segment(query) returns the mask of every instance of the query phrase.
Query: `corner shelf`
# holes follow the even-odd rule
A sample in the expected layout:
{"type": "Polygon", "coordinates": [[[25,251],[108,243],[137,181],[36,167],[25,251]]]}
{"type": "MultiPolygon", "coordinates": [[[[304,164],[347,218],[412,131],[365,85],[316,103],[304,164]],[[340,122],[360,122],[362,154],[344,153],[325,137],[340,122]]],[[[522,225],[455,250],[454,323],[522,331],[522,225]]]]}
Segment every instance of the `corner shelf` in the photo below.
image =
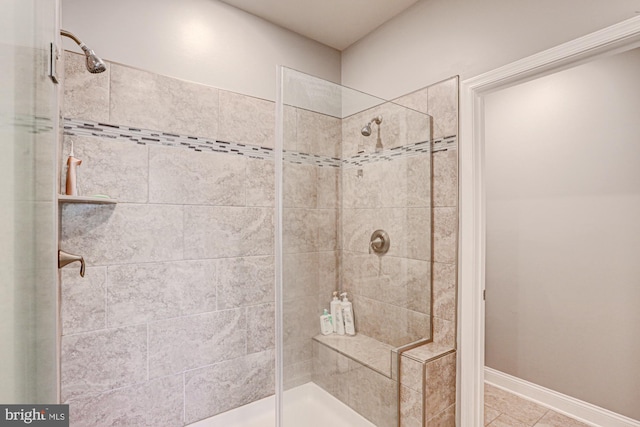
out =
{"type": "Polygon", "coordinates": [[[118,203],[117,199],[99,197],[85,196],[76,196],[62,195],[58,195],[58,204],[69,203],[73,203],[96,204],[116,204],[118,203]]]}

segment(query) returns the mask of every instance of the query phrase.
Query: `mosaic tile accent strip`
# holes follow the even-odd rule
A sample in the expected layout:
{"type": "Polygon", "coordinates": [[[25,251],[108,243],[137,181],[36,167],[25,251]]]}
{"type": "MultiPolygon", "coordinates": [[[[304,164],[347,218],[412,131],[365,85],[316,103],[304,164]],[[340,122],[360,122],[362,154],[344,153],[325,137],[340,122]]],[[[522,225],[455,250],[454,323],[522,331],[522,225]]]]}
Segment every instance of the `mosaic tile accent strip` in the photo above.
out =
{"type": "MultiPolygon", "coordinates": [[[[87,136],[129,141],[142,145],[161,145],[189,149],[199,152],[213,152],[244,156],[257,159],[274,160],[274,149],[238,143],[212,140],[207,138],[181,135],[126,126],[115,125],[76,119],[65,118],[63,123],[65,135],[87,136]]],[[[283,159],[288,162],[299,164],[310,164],[322,167],[329,167],[336,168],[340,167],[351,168],[382,161],[391,161],[397,158],[411,157],[432,152],[451,150],[457,148],[457,136],[451,136],[434,140],[432,145],[429,141],[419,142],[382,151],[378,153],[369,153],[361,154],[342,160],[338,158],[284,150],[283,159]]]]}
{"type": "Polygon", "coordinates": [[[214,152],[241,155],[252,158],[263,159],[273,159],[273,149],[269,148],[222,141],[217,141],[202,137],[185,136],[169,133],[126,126],[121,126],[74,119],[64,118],[64,135],[89,136],[131,141],[141,145],[156,145],[171,146],[189,149],[199,152],[214,152]]]}
{"type": "Polygon", "coordinates": [[[439,151],[444,151],[457,148],[457,138],[454,136],[436,139],[431,147],[430,141],[424,141],[397,147],[375,153],[367,153],[361,154],[342,160],[343,166],[348,169],[382,161],[391,161],[397,158],[407,158],[439,151]]]}

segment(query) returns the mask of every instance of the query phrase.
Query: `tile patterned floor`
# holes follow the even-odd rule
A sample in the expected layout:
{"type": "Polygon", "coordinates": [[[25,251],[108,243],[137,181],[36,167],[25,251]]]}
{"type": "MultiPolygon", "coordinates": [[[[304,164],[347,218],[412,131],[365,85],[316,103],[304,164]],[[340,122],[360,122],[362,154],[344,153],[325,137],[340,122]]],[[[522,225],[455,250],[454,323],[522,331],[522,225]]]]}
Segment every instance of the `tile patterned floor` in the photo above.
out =
{"type": "Polygon", "coordinates": [[[592,427],[588,425],[573,419],[501,389],[485,383],[485,414],[484,425],[488,427],[592,427]]]}

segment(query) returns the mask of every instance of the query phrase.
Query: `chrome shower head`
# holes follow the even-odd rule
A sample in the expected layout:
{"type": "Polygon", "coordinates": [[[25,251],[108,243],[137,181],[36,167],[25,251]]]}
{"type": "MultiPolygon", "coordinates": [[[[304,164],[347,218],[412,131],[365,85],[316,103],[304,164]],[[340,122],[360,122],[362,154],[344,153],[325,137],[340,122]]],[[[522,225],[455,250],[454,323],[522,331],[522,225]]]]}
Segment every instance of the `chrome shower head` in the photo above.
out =
{"type": "Polygon", "coordinates": [[[102,59],[97,56],[93,50],[84,45],[79,46],[82,48],[86,57],[86,64],[87,70],[91,73],[101,73],[106,70],[106,66],[102,59]]]}
{"type": "Polygon", "coordinates": [[[98,57],[94,51],[85,46],[83,47],[81,46],[85,56],[87,57],[87,69],[90,73],[94,74],[101,73],[108,68],[104,65],[104,61],[98,57]]]}
{"type": "Polygon", "coordinates": [[[87,70],[91,73],[100,73],[106,70],[105,62],[97,56],[93,50],[89,48],[72,33],[65,30],[61,30],[61,35],[70,38],[76,42],[83,51],[86,57],[86,66],[87,70]]]}
{"type": "Polygon", "coordinates": [[[376,116],[364,126],[361,130],[361,134],[366,137],[370,136],[372,132],[371,127],[372,124],[374,123],[378,125],[380,125],[382,121],[382,116],[376,116]]]}

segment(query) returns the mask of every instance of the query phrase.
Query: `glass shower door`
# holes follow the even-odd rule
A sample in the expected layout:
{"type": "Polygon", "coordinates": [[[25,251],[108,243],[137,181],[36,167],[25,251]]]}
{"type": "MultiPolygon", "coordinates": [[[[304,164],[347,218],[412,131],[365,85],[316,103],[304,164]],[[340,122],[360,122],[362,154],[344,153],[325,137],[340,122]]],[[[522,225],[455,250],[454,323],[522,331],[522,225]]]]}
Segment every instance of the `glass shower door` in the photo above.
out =
{"type": "Polygon", "coordinates": [[[406,345],[431,338],[431,121],[428,115],[300,72],[283,68],[279,103],[280,127],[276,156],[281,162],[276,167],[279,183],[278,284],[279,288],[278,340],[282,353],[279,362],[281,401],[281,426],[317,425],[397,427],[399,420],[398,354],[406,345]],[[321,334],[320,318],[325,308],[329,313],[333,292],[345,293],[354,313],[355,335],[335,333],[321,334]]]}
{"type": "Polygon", "coordinates": [[[57,89],[48,76],[50,42],[54,41],[58,6],[58,1],[34,0],[11,0],[3,2],[0,22],[0,214],[0,343],[0,403],[57,403],[57,305],[56,224],[57,206],[55,196],[57,109],[57,89]]]}

